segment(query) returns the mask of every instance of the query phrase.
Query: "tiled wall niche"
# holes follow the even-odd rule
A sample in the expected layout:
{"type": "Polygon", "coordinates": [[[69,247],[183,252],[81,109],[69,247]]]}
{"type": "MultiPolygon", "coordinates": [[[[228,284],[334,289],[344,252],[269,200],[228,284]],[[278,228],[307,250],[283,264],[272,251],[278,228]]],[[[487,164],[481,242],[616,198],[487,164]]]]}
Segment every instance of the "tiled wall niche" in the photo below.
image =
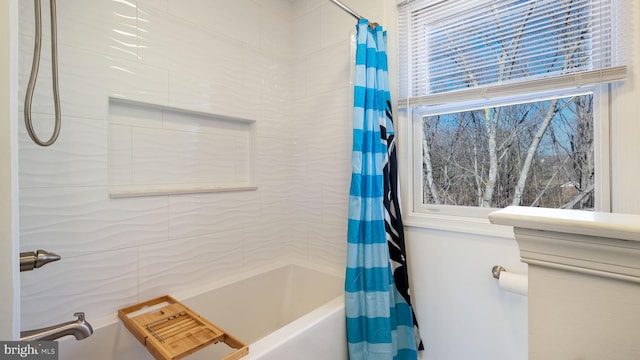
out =
{"type": "Polygon", "coordinates": [[[111,198],[225,191],[256,190],[252,174],[254,173],[255,121],[144,103],[114,98],[109,99],[109,188],[111,198]]]}

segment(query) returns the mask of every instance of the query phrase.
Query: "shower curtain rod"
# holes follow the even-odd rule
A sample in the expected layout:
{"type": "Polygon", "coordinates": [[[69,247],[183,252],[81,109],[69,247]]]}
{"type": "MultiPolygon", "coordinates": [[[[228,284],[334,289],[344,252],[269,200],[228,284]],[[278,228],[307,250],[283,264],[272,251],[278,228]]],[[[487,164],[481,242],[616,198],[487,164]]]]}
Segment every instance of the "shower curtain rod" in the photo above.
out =
{"type": "Polygon", "coordinates": [[[331,2],[332,2],[339,7],[351,15],[355,18],[359,20],[363,19],[364,17],[360,15],[353,10],[348,7],[339,1],[337,0],[331,0],[331,2]]]}

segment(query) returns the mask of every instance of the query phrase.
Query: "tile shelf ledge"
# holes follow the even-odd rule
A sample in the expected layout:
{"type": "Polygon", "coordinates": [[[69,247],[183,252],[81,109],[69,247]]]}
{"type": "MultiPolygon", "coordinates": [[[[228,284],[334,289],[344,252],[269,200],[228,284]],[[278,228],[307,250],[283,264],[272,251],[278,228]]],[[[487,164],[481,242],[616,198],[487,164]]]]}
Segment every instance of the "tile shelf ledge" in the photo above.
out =
{"type": "Polygon", "coordinates": [[[122,198],[137,197],[152,196],[169,195],[192,194],[221,192],[254,191],[258,189],[258,185],[244,184],[214,185],[212,184],[163,184],[161,185],[122,185],[109,187],[109,194],[110,198],[122,198]]]}
{"type": "Polygon", "coordinates": [[[489,214],[491,223],[514,227],[514,234],[520,250],[521,260],[527,264],[577,272],[604,277],[640,283],[640,215],[591,212],[568,210],[516,207],[509,207],[489,214]]]}

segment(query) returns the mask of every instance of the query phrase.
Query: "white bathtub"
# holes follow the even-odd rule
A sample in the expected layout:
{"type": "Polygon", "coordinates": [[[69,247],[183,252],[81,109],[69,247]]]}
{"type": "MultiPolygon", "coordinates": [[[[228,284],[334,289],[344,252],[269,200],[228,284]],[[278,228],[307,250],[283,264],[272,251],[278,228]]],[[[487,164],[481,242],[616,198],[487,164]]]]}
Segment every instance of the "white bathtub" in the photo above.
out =
{"type": "MultiPolygon", "coordinates": [[[[249,344],[249,354],[242,360],[288,360],[328,360],[348,360],[347,352],[342,277],[297,265],[287,265],[260,273],[236,279],[230,283],[220,285],[197,294],[173,295],[179,300],[205,318],[249,344]]],[[[94,360],[134,360],[154,359],[118,320],[96,329],[92,337],[79,341],[68,337],[60,341],[59,355],[61,360],[89,359],[94,360]]],[[[190,360],[216,360],[232,350],[222,343],[207,347],[184,358],[190,360]]]]}

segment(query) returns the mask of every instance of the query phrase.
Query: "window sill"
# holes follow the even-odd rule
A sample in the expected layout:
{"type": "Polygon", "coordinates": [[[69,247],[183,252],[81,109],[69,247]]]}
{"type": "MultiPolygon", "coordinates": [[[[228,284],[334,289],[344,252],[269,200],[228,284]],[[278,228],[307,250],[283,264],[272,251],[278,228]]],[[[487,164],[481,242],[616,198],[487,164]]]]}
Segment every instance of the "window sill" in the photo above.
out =
{"type": "Polygon", "coordinates": [[[489,223],[488,217],[471,217],[436,214],[432,214],[412,212],[406,212],[403,217],[403,224],[404,226],[459,233],[503,238],[506,239],[514,239],[513,228],[509,226],[498,225],[489,223]]]}

